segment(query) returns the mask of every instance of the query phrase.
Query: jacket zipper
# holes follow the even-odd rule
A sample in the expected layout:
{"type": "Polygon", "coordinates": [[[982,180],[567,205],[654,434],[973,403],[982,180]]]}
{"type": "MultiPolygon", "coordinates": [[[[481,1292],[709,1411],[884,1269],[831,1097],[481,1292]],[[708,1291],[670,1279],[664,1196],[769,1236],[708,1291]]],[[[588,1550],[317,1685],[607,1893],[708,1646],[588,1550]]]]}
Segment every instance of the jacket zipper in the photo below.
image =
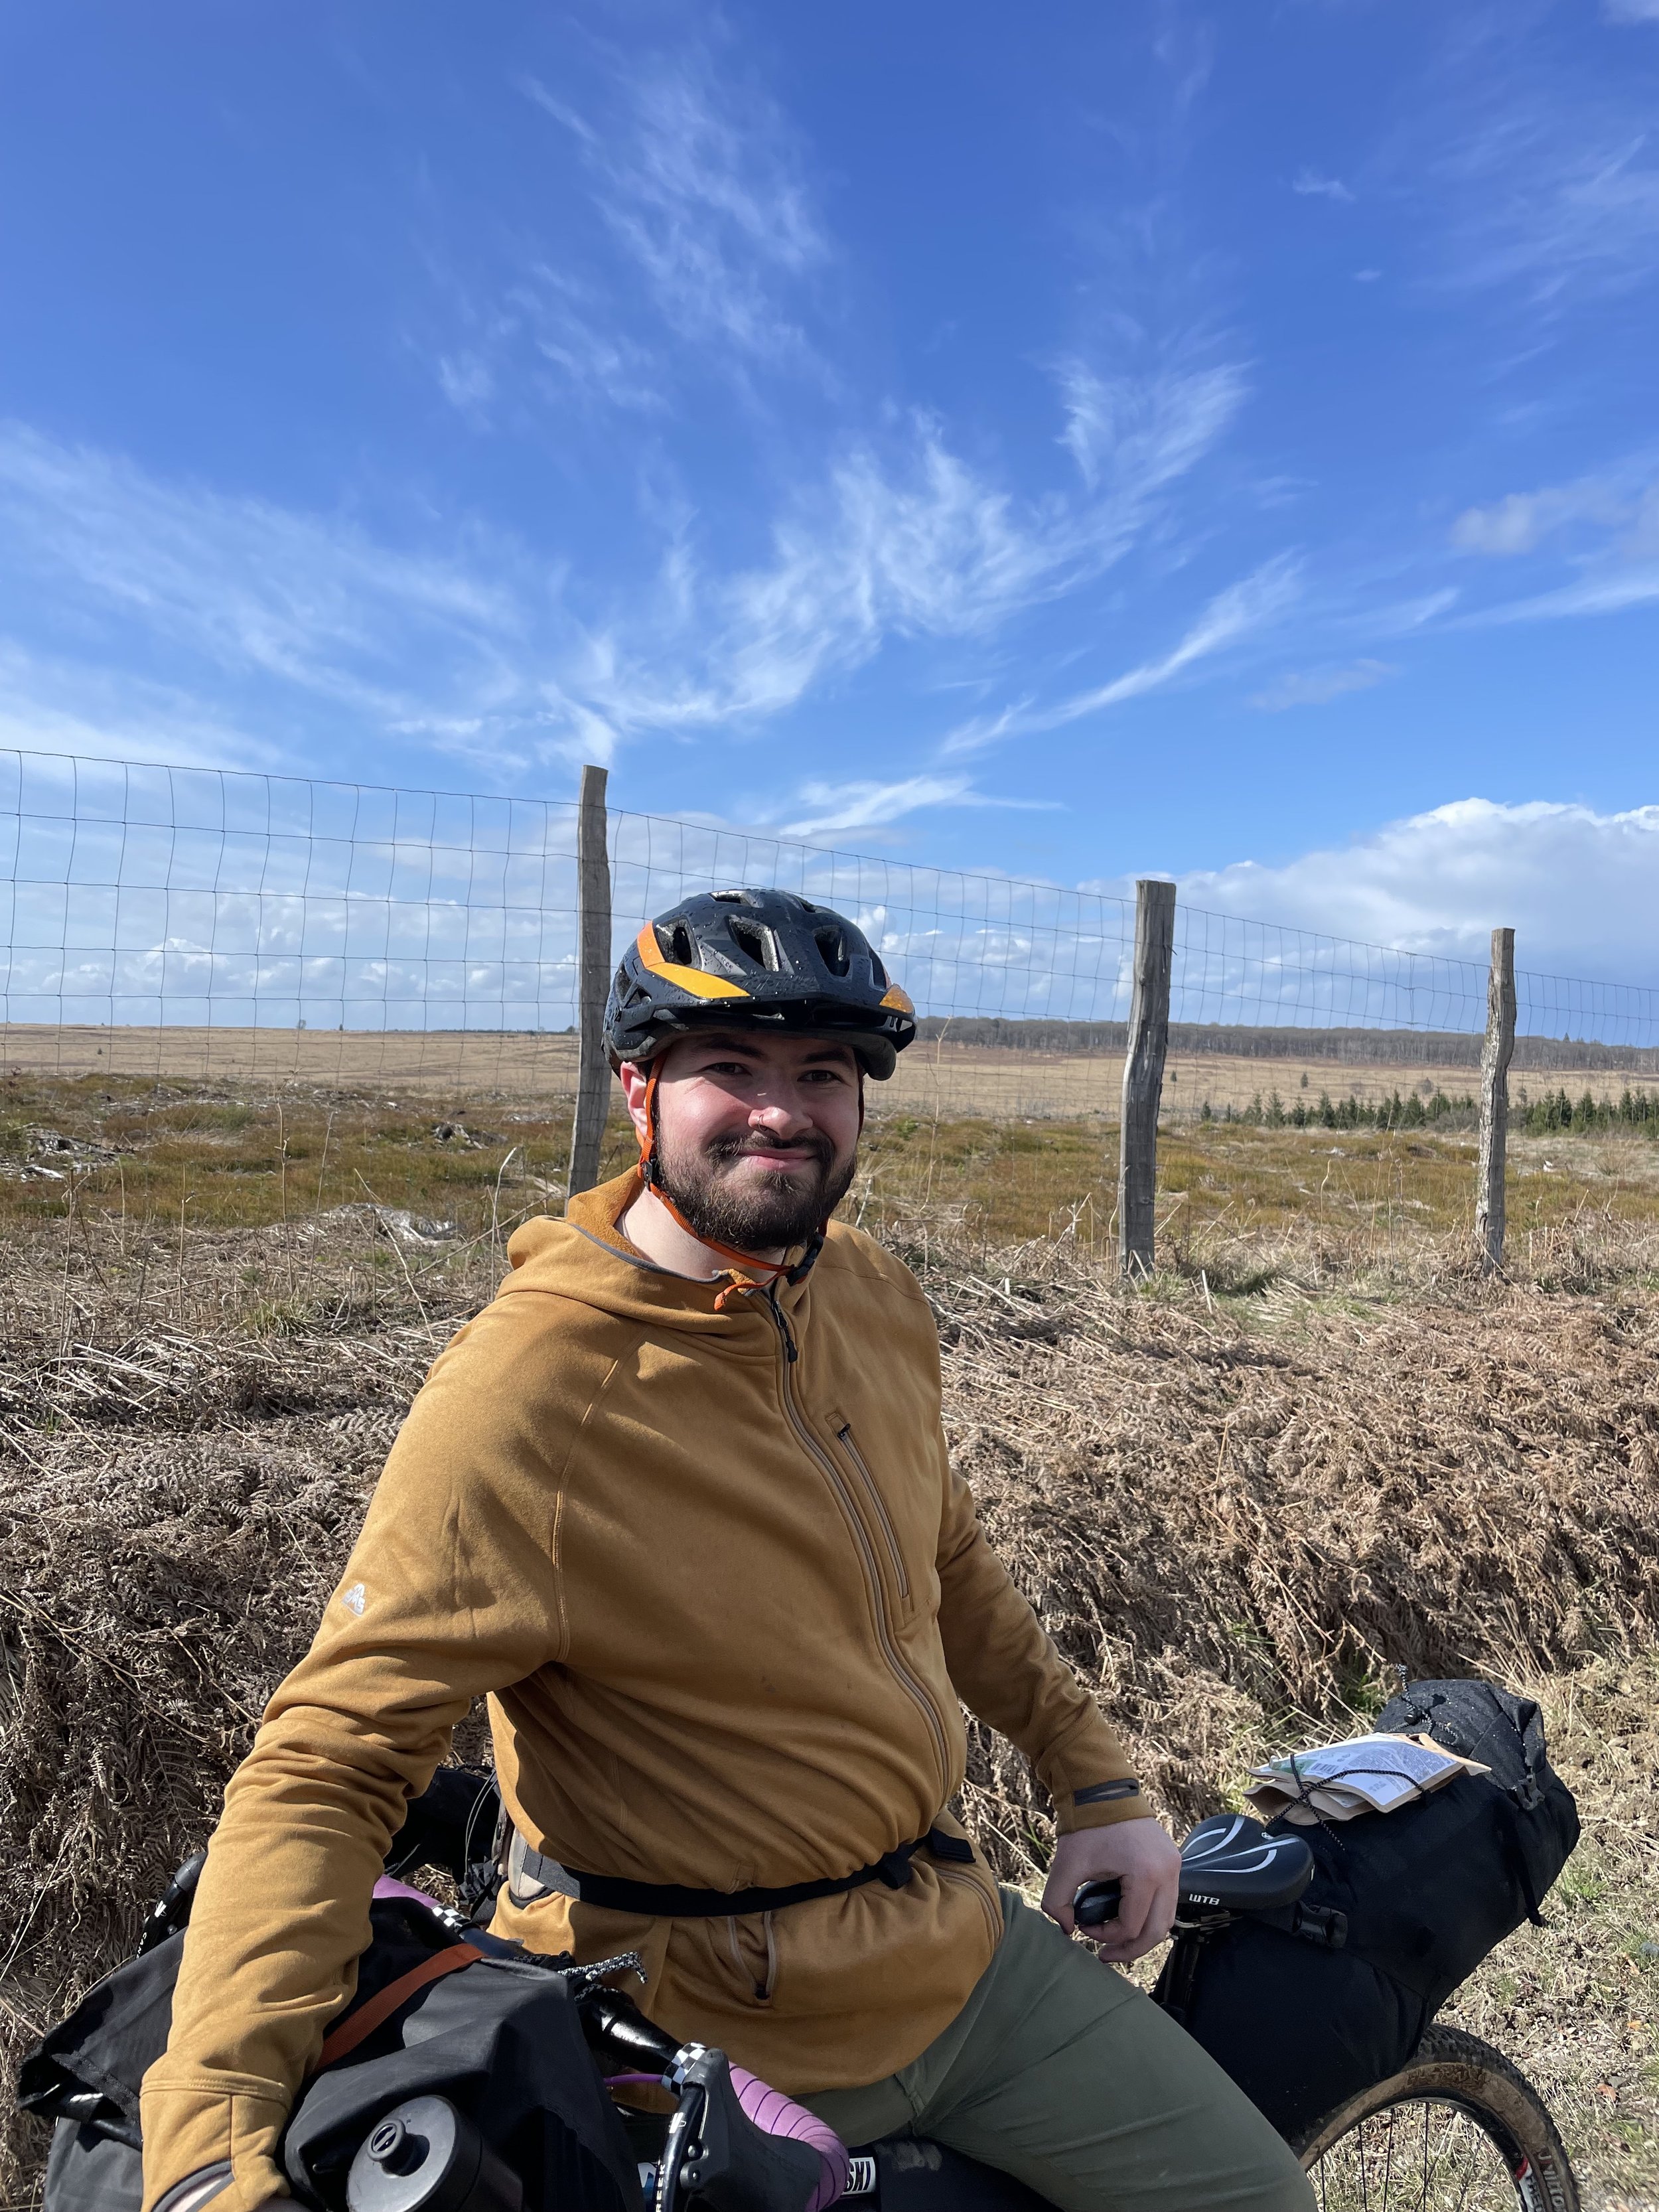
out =
{"type": "Polygon", "coordinates": [[[885,1592],[875,1550],[862,1512],[831,1456],[817,1441],[797,1404],[793,1371],[799,1357],[798,1346],[786,1316],[777,1304],[775,1287],[768,1292],[767,1302],[779,1331],[781,1357],[780,1365],[781,1395],[786,1415],[799,1442],[823,1471],[846,1511],[854,1529],[873,1597],[878,1639],[891,1671],[922,1712],[933,1737],[939,1765],[941,1796],[948,1785],[948,1751],[944,1728],[935,1707],[923,1684],[905,1663],[892,1635],[885,1592]]]}
{"type": "Polygon", "coordinates": [[[843,1425],[838,1432],[839,1441],[860,1475],[881,1523],[901,1598],[908,1601],[910,1593],[908,1578],[896,1532],[880,1492],[858,1447],[850,1425],[843,1425]]]}

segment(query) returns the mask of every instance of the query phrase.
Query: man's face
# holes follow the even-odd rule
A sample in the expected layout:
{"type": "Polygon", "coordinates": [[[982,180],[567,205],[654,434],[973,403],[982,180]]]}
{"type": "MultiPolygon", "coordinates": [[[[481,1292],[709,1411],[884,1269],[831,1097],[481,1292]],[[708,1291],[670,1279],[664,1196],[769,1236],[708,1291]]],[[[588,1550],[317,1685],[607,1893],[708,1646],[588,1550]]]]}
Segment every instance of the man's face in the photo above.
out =
{"type": "MultiPolygon", "coordinates": [[[[658,1172],[664,1189],[699,1235],[748,1252],[786,1249],[811,1237],[852,1182],[860,1120],[860,1067],[849,1045],[828,1038],[713,1030],[672,1044],[662,1057],[656,1092],[658,1172]]],[[[646,1071],[628,1066],[623,1078],[636,1127],[642,1127],[646,1071]]]]}

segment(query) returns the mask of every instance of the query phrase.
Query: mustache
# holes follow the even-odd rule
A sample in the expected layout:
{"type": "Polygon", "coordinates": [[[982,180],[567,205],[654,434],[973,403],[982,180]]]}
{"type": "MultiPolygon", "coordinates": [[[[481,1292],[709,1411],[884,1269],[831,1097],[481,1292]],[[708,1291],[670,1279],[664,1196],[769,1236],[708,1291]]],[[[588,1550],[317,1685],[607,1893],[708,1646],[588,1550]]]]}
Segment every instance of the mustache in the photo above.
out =
{"type": "Polygon", "coordinates": [[[834,1164],[834,1146],[822,1133],[810,1130],[799,1137],[781,1140],[763,1131],[751,1131],[741,1137],[726,1138],[712,1142],[704,1150],[708,1160],[725,1165],[744,1157],[778,1152],[807,1152],[826,1170],[834,1164]]]}

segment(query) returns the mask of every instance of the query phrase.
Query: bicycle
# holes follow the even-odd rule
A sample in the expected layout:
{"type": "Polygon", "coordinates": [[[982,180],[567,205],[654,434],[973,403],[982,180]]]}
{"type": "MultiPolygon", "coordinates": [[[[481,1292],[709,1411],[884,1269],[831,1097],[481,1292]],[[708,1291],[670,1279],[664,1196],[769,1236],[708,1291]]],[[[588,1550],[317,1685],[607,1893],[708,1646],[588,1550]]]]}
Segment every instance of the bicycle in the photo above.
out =
{"type": "MultiPolygon", "coordinates": [[[[1516,2067],[1492,2046],[1462,2031],[1433,2023],[1406,2066],[1339,2106],[1292,2142],[1327,2212],[1389,2212],[1395,2204],[1409,2204],[1414,2212],[1579,2212],[1579,2192],[1565,2147],[1542,2098],[1516,2067]]],[[[1199,1826],[1182,1844],[1182,1876],[1173,1942],[1155,1994],[1166,2010],[1182,2019],[1205,1945],[1243,1914],[1282,1911],[1297,1904],[1314,1875],[1314,1856],[1301,1837],[1270,1833],[1245,1815],[1219,1815],[1199,1826]]],[[[1115,1883],[1086,1884],[1073,1907],[1081,1927],[1103,1925],[1115,1911],[1115,1883]]]]}
{"type": "MultiPolygon", "coordinates": [[[[939,2145],[900,2136],[848,2150],[803,2108],[698,2044],[678,2045],[599,1976],[592,1969],[576,1995],[588,2041],[603,2063],[625,2069],[607,2077],[610,2085],[659,2083],[677,2096],[672,2118],[624,2115],[638,2154],[646,2212],[684,2212],[694,2197],[711,2212],[793,2212],[841,2198],[855,2212],[1044,2212],[1045,2201],[1018,2180],[939,2145]]],[[[1538,2092],[1499,2051],[1463,2031],[1431,2025],[1408,2064],[1330,2112],[1292,2143],[1328,2212],[1580,2212],[1578,2190],[1562,2140],[1538,2092]]],[[[1217,1815],[1186,1838],[1175,1938],[1154,1996],[1180,2020],[1206,1945],[1239,1917],[1295,1907],[1314,1875],[1313,1854],[1299,1836],[1272,1834],[1243,1815],[1217,1815]]],[[[386,2117],[364,2142],[351,2169],[351,2212],[521,2212],[517,2185],[442,2098],[424,2098],[386,2117]]],[[[1100,1928],[1116,1912],[1118,1884],[1085,1884],[1073,1904],[1080,1929],[1100,1928]]]]}

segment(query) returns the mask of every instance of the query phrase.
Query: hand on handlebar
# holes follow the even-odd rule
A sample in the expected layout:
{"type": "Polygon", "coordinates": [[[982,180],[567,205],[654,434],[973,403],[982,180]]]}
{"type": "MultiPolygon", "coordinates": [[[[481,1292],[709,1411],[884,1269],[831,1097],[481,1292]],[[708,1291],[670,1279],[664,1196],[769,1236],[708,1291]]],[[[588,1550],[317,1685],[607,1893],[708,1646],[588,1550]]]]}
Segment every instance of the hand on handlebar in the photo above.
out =
{"type": "Polygon", "coordinates": [[[1121,1900],[1117,1916],[1101,1929],[1097,1954],[1104,1960],[1127,1964],[1151,1951],[1169,1934],[1176,1912],[1182,1861],[1178,1849],[1159,1820],[1149,1816],[1075,1832],[1059,1838],[1041,1908],[1069,1935],[1075,1931],[1073,1901],[1079,1889],[1090,1881],[1115,1880],[1121,1883],[1121,1900]]]}

